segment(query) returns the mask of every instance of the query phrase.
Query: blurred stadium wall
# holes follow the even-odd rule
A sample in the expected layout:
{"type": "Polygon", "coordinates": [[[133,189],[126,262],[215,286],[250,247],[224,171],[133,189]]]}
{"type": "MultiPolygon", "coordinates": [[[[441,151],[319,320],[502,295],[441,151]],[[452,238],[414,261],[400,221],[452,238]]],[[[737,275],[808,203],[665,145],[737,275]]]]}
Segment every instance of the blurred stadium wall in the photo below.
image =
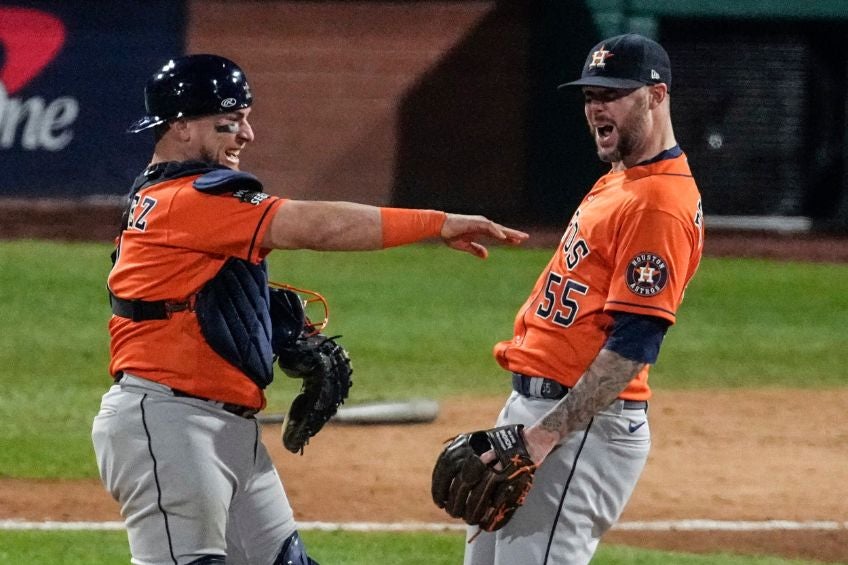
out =
{"type": "Polygon", "coordinates": [[[664,43],[673,61],[673,111],[677,136],[700,183],[710,227],[848,232],[848,144],[846,122],[848,59],[848,11],[843,0],[739,0],[355,1],[210,0],[133,2],[0,0],[0,198],[24,200],[48,196],[81,202],[118,201],[149,154],[150,137],[124,135],[123,128],[144,110],[141,92],[146,76],[172,54],[214,52],[233,58],[244,67],[254,87],[257,143],[245,153],[244,164],[264,181],[269,192],[300,198],[349,199],[369,203],[481,212],[503,221],[560,226],[604,167],[596,159],[585,128],[579,92],[557,94],[556,85],[577,76],[588,48],[602,37],[636,30],[664,43]]]}

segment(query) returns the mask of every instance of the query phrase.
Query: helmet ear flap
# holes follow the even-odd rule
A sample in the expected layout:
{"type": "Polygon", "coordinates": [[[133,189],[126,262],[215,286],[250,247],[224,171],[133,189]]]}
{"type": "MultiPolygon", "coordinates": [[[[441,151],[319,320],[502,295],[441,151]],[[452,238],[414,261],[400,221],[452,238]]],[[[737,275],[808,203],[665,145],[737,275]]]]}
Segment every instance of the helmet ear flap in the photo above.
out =
{"type": "Polygon", "coordinates": [[[253,98],[249,84],[243,70],[231,60],[216,55],[198,54],[171,59],[159,70],[150,77],[144,90],[146,115],[135,122],[128,128],[128,132],[134,133],[159,125],[176,118],[204,116],[230,112],[248,107],[252,104],[253,98]]]}

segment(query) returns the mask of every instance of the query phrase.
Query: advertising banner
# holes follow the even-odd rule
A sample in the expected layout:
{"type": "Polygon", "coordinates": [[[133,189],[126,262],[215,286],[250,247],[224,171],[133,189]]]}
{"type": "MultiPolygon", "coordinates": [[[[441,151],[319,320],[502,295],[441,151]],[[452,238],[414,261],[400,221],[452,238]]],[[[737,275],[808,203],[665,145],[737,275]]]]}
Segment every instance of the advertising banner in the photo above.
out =
{"type": "Polygon", "coordinates": [[[169,58],[183,53],[185,42],[185,6],[183,1],[19,1],[0,0],[0,197],[50,197],[73,198],[97,195],[123,195],[149,158],[152,146],[151,134],[126,134],[127,125],[145,113],[143,91],[147,78],[169,58]]]}

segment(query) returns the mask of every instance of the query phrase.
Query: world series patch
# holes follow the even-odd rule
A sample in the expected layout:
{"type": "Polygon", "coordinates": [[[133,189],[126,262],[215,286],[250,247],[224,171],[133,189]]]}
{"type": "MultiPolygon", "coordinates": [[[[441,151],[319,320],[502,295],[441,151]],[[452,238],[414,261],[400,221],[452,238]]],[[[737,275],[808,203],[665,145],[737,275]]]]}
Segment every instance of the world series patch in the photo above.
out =
{"type": "Polygon", "coordinates": [[[269,194],[261,192],[252,191],[245,189],[240,189],[233,192],[233,196],[242,202],[254,205],[255,206],[259,204],[270,196],[269,194]]]}
{"type": "Polygon", "coordinates": [[[626,276],[628,289],[636,295],[650,297],[658,294],[664,290],[668,281],[668,267],[666,261],[658,255],[648,252],[642,252],[631,259],[628,265],[626,276]]]}

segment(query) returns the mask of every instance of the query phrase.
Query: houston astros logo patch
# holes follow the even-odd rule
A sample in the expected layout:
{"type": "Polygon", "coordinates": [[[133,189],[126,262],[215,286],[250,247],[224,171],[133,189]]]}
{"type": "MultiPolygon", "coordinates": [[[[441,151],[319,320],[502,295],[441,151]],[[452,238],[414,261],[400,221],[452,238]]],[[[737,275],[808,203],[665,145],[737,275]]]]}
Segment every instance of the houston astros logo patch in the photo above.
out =
{"type": "Polygon", "coordinates": [[[631,292],[640,296],[654,296],[663,291],[668,281],[668,269],[666,261],[658,255],[648,252],[642,252],[631,259],[628,265],[626,276],[627,285],[631,292]]]}

